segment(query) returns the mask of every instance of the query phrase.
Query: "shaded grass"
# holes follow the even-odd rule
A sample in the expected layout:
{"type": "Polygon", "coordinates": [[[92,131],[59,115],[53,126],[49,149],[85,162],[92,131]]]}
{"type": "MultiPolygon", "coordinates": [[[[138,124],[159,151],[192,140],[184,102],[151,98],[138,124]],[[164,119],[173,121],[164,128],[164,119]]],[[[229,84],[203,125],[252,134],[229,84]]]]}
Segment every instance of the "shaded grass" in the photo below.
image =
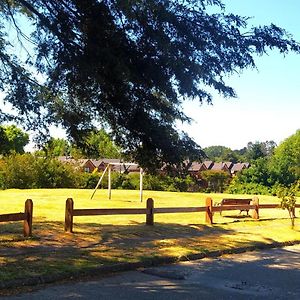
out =
{"type": "MultiPolygon", "coordinates": [[[[211,251],[232,249],[279,242],[300,241],[300,232],[296,221],[296,227],[292,231],[288,218],[288,213],[280,209],[260,210],[261,221],[255,221],[234,211],[223,212],[221,217],[217,212],[214,216],[215,226],[207,226],[204,222],[205,213],[173,214],[160,214],[155,216],[155,226],[145,226],[145,216],[141,215],[74,217],[74,234],[66,234],[63,229],[65,200],[69,197],[73,197],[76,208],[137,207],[145,207],[145,201],[141,204],[138,199],[138,191],[113,191],[113,200],[107,200],[107,192],[102,190],[98,191],[94,200],[89,200],[92,190],[55,189],[57,190],[12,190],[0,191],[0,214],[5,213],[23,211],[24,201],[28,198],[33,199],[34,204],[33,237],[29,239],[22,238],[22,222],[0,223],[0,281],[37,276],[61,273],[66,275],[94,267],[113,264],[120,262],[133,262],[146,261],[155,257],[170,256],[178,258],[198,253],[206,253],[211,251]]],[[[206,194],[194,193],[174,193],[145,191],[144,198],[153,197],[156,207],[193,206],[204,206],[206,194]]],[[[278,199],[268,196],[259,196],[261,203],[279,203],[278,199]]],[[[210,194],[215,203],[231,195],[217,194],[210,194]]]]}

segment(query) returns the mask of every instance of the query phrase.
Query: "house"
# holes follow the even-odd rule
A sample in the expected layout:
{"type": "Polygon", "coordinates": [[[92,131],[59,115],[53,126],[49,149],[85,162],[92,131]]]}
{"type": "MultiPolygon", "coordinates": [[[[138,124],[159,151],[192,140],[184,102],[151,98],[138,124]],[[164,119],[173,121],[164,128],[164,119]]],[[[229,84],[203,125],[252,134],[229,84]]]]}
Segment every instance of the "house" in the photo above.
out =
{"type": "Polygon", "coordinates": [[[92,173],[96,167],[95,166],[90,159],[79,159],[78,162],[80,167],[84,172],[88,173],[92,173]]]}
{"type": "Polygon", "coordinates": [[[229,161],[225,162],[204,161],[203,163],[199,163],[195,162],[192,163],[190,168],[189,169],[190,174],[194,174],[198,173],[202,171],[210,170],[217,171],[224,171],[230,174],[230,175],[234,175],[244,169],[249,168],[250,164],[248,162],[242,163],[236,163],[236,164],[229,161]]]}
{"type": "Polygon", "coordinates": [[[93,160],[95,159],[91,160],[95,167],[95,169],[96,167],[98,171],[105,171],[103,170],[107,167],[106,166],[102,160],[93,160]]]}
{"type": "Polygon", "coordinates": [[[61,156],[57,158],[60,161],[64,163],[68,163],[76,167],[76,168],[80,168],[83,171],[87,173],[89,173],[93,172],[96,167],[92,161],[93,160],[87,159],[74,159],[73,157],[69,156],[61,156]]]}
{"type": "Polygon", "coordinates": [[[234,163],[229,161],[230,162],[224,162],[224,164],[226,164],[226,165],[230,171],[232,167],[233,167],[234,163]]]}
{"type": "Polygon", "coordinates": [[[222,162],[216,162],[215,164],[214,162],[210,168],[210,170],[215,171],[222,171],[226,172],[230,175],[231,173],[228,167],[226,166],[228,165],[222,162]]]}
{"type": "Polygon", "coordinates": [[[132,165],[124,166],[127,168],[127,172],[130,173],[140,173],[140,169],[141,169],[139,165],[135,163],[129,163],[132,165]]]}
{"type": "Polygon", "coordinates": [[[129,162],[125,162],[119,159],[110,159],[102,158],[104,159],[96,160],[92,160],[93,164],[94,164],[98,171],[104,171],[109,163],[110,165],[111,163],[111,170],[115,172],[124,173],[131,173],[133,172],[138,173],[140,172],[140,168],[137,164],[129,162]]]}
{"type": "MultiPolygon", "coordinates": [[[[93,160],[92,159],[92,163],[93,163],[99,172],[104,171],[109,163],[116,163],[120,164],[121,162],[121,160],[119,159],[111,159],[101,158],[103,159],[93,160]]],[[[113,171],[120,171],[121,167],[120,169],[120,166],[113,165],[112,168],[113,171]]],[[[123,169],[121,170],[122,172],[123,170],[123,169]]]]}
{"type": "Polygon", "coordinates": [[[192,162],[189,167],[188,170],[189,173],[194,174],[198,173],[202,167],[203,163],[196,162],[192,162]]]}
{"type": "Polygon", "coordinates": [[[210,170],[212,167],[214,163],[213,161],[204,161],[203,164],[205,166],[202,166],[206,168],[206,170],[210,170]]]}
{"type": "Polygon", "coordinates": [[[248,163],[236,163],[232,166],[231,171],[231,175],[234,176],[239,172],[243,170],[244,169],[248,168],[251,165],[248,163]]]}
{"type": "MultiPolygon", "coordinates": [[[[124,173],[136,173],[140,172],[140,168],[137,163],[133,163],[125,162],[120,159],[109,159],[105,158],[96,160],[92,159],[75,159],[69,156],[61,156],[56,159],[64,163],[69,163],[80,169],[85,172],[90,173],[96,169],[99,171],[103,172],[106,168],[108,164],[111,164],[111,170],[115,172],[124,173]]],[[[247,162],[243,163],[221,162],[206,161],[202,162],[189,162],[186,165],[189,174],[197,178],[200,178],[200,173],[207,170],[218,171],[225,171],[233,176],[244,169],[249,168],[250,164],[247,162]]],[[[168,166],[164,165],[159,171],[160,175],[167,174],[167,170],[168,166]]]]}
{"type": "Polygon", "coordinates": [[[245,166],[245,168],[249,168],[250,167],[250,163],[246,162],[242,164],[246,165],[245,166]]]}

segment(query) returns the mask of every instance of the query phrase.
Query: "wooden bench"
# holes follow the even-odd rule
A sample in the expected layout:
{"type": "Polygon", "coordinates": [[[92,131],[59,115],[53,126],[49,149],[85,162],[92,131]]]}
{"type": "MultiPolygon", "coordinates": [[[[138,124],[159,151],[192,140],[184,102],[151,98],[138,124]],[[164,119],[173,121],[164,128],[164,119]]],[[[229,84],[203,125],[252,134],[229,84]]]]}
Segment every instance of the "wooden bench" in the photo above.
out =
{"type": "MultiPolygon", "coordinates": [[[[216,204],[221,207],[220,214],[221,216],[222,214],[222,207],[226,206],[245,205],[250,205],[252,199],[237,199],[229,198],[225,198],[219,203],[216,204]]],[[[247,208],[243,209],[240,209],[240,213],[241,215],[242,211],[246,211],[248,216],[249,214],[249,209],[247,208]]]]}

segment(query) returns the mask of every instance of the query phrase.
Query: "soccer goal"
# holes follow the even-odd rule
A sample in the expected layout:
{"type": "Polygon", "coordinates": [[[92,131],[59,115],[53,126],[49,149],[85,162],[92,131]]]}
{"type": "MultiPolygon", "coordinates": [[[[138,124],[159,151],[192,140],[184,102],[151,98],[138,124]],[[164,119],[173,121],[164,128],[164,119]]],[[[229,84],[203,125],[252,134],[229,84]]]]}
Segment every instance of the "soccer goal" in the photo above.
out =
{"type": "MultiPolygon", "coordinates": [[[[93,198],[103,179],[106,173],[108,174],[108,198],[110,201],[111,197],[111,176],[112,166],[129,166],[127,167],[133,166],[137,167],[138,165],[134,163],[126,163],[110,162],[112,163],[108,163],[96,186],[92,194],[90,199],[94,199],[93,198]]],[[[140,192],[139,194],[141,203],[143,200],[143,170],[144,169],[140,168],[140,192]]]]}

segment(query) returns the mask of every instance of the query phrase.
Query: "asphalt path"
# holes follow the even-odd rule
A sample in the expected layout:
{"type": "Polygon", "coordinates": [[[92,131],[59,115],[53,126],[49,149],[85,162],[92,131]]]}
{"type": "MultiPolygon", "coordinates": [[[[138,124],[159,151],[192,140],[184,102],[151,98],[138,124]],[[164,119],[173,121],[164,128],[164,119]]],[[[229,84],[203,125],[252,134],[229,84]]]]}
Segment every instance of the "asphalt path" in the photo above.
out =
{"type": "Polygon", "coordinates": [[[147,299],[169,299],[173,300],[194,299],[300,299],[300,245],[288,247],[250,252],[239,254],[228,255],[216,258],[209,258],[165,266],[149,268],[141,270],[120,273],[104,278],[94,279],[90,281],[72,282],[46,286],[39,290],[33,292],[7,297],[0,298],[2,299],[42,300],[58,299],[136,299],[140,300],[147,299]]]}

